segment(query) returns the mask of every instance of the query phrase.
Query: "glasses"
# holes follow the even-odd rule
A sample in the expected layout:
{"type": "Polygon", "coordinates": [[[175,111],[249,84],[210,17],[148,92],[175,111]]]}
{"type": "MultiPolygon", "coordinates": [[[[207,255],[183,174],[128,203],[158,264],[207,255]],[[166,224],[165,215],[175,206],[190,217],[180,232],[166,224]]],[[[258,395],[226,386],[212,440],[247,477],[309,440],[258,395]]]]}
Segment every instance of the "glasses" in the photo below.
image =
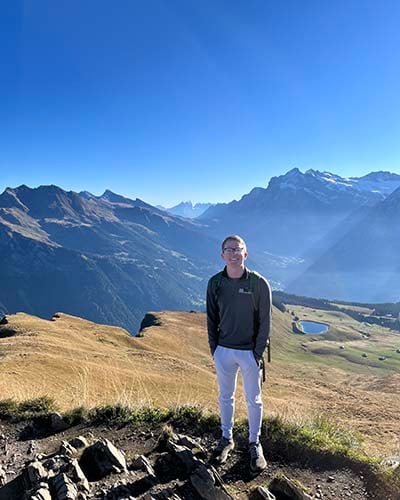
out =
{"type": "Polygon", "coordinates": [[[245,247],[237,247],[235,248],[227,247],[223,249],[223,252],[228,254],[232,254],[236,253],[238,254],[242,252],[244,248],[245,247]]]}

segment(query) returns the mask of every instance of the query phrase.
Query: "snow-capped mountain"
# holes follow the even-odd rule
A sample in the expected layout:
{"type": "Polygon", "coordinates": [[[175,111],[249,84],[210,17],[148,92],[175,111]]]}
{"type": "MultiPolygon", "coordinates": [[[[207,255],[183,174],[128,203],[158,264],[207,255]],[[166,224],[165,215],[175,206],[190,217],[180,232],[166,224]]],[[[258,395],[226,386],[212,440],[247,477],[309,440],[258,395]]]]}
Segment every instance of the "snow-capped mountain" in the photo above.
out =
{"type": "Polygon", "coordinates": [[[400,184],[400,175],[379,172],[358,178],[345,178],[332,173],[308,170],[303,174],[297,167],[283,175],[271,178],[267,188],[255,188],[239,200],[226,204],[218,204],[208,209],[199,219],[208,225],[210,231],[219,238],[230,232],[243,234],[257,250],[270,252],[281,255],[301,256],[351,214],[355,211],[366,210],[380,202],[400,184]]]}
{"type": "Polygon", "coordinates": [[[187,202],[182,202],[177,205],[170,208],[164,208],[158,205],[158,208],[162,209],[172,214],[192,219],[198,217],[204,213],[207,209],[214,205],[210,203],[196,203],[194,206],[191,201],[185,201],[187,202]]]}

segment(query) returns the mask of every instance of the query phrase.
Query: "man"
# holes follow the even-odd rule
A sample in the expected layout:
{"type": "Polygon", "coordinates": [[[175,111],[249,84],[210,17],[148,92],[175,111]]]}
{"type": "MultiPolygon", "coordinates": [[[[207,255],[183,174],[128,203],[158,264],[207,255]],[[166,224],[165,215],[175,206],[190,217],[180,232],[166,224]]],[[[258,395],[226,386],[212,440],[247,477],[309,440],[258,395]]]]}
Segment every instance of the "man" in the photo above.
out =
{"type": "Polygon", "coordinates": [[[258,274],[248,270],[245,266],[245,261],[248,255],[245,241],[239,236],[233,235],[223,239],[221,256],[226,265],[223,271],[212,277],[208,282],[207,295],[207,321],[209,345],[216,369],[219,388],[219,400],[222,436],[214,452],[215,458],[220,463],[225,462],[234,446],[232,431],[233,427],[236,383],[238,370],[241,371],[248,410],[249,434],[250,469],[252,473],[259,473],[267,466],[259,439],[262,420],[262,400],[261,396],[262,358],[270,334],[271,318],[271,290],[267,280],[258,274]]]}

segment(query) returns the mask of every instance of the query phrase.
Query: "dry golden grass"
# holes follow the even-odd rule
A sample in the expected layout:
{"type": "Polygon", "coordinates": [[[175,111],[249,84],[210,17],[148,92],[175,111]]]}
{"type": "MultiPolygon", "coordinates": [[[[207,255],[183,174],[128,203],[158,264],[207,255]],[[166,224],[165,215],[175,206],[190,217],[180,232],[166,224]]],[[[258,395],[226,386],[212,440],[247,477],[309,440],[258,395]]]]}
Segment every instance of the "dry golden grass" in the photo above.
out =
{"type": "MultiPolygon", "coordinates": [[[[164,407],[189,405],[200,405],[211,410],[217,410],[217,387],[214,368],[208,348],[204,313],[161,312],[156,314],[162,324],[144,329],[144,338],[133,338],[123,329],[95,324],[82,319],[62,314],[52,322],[21,313],[7,317],[10,323],[5,326],[18,332],[12,337],[2,337],[0,328],[0,399],[12,398],[21,401],[45,395],[51,396],[64,411],[82,405],[90,407],[106,404],[149,405],[164,407]]],[[[361,365],[362,373],[356,373],[354,365],[334,356],[320,356],[301,346],[308,341],[311,347],[318,343],[291,332],[292,316],[274,310],[272,342],[273,362],[267,366],[267,381],[263,388],[265,415],[282,415],[292,422],[322,414],[363,433],[366,438],[366,450],[386,454],[399,452],[400,374],[392,371],[388,373],[361,365]]],[[[357,325],[347,323],[347,318],[345,324],[334,327],[350,342],[354,342],[352,334],[357,325]]],[[[239,380],[237,414],[245,417],[245,403],[239,380]]]]}

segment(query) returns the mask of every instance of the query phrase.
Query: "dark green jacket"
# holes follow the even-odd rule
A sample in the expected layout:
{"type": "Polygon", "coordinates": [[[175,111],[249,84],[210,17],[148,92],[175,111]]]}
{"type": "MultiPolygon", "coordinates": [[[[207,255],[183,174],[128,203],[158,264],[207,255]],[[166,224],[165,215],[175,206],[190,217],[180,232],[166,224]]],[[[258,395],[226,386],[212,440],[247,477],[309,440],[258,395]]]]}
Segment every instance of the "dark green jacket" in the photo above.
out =
{"type": "Polygon", "coordinates": [[[252,350],[259,359],[263,354],[270,334],[271,324],[271,289],[267,280],[260,275],[260,293],[258,314],[255,314],[255,310],[252,295],[250,291],[249,275],[250,271],[246,267],[241,278],[235,279],[229,278],[225,268],[216,294],[211,284],[214,277],[209,280],[207,291],[207,321],[209,345],[212,355],[218,345],[225,347],[244,350],[252,350]]]}

